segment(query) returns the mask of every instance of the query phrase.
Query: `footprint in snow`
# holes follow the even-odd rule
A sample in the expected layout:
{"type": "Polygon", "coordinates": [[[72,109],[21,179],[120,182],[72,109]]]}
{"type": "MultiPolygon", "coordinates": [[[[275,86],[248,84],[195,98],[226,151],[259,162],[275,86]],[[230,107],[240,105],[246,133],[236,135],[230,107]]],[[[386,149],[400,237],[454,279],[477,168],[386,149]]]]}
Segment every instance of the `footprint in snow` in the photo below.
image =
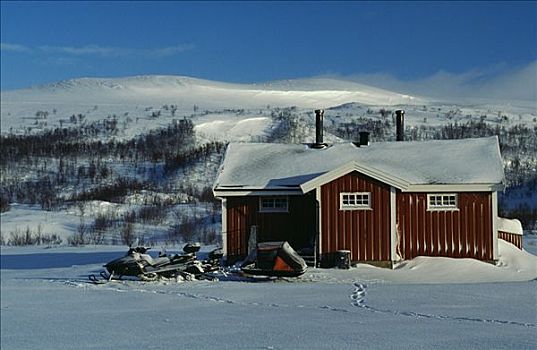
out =
{"type": "Polygon", "coordinates": [[[352,300],[351,305],[358,307],[365,307],[365,298],[367,285],[357,282],[354,283],[355,288],[353,292],[350,296],[351,300],[352,300]]]}

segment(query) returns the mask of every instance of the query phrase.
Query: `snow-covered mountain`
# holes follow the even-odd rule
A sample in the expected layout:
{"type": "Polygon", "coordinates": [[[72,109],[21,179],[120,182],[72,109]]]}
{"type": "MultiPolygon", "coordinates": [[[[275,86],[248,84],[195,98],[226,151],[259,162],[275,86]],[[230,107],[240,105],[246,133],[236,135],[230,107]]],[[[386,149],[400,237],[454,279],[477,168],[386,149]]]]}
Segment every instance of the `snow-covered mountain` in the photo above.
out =
{"type": "Polygon", "coordinates": [[[51,102],[62,103],[75,101],[83,103],[114,102],[128,102],[198,104],[205,107],[260,107],[268,104],[276,106],[293,106],[315,108],[331,106],[351,102],[357,102],[365,104],[385,104],[390,105],[408,103],[423,103],[423,99],[352,82],[329,79],[309,79],[289,80],[260,84],[233,84],[180,76],[161,76],[156,75],[119,78],[84,78],[68,80],[26,89],[2,92],[2,103],[19,102],[51,102]]]}
{"type": "MultiPolygon", "coordinates": [[[[115,116],[119,122],[124,122],[124,136],[138,134],[148,129],[166,125],[171,119],[196,114],[205,116],[201,121],[204,129],[212,129],[212,121],[228,124],[223,130],[233,129],[235,124],[245,118],[258,121],[266,121],[266,113],[270,108],[296,107],[304,112],[319,108],[328,109],[339,106],[345,106],[345,116],[359,116],[370,110],[405,108],[411,125],[427,120],[429,124],[438,122],[439,118],[458,109],[463,116],[479,117],[484,115],[492,117],[503,115],[522,123],[532,123],[535,116],[535,108],[488,101],[480,101],[473,105],[465,101],[463,107],[453,103],[440,102],[436,99],[420,96],[412,96],[350,81],[326,78],[295,79],[253,84],[236,84],[179,76],[150,75],[119,78],[78,78],[24,89],[1,92],[1,133],[13,132],[22,133],[69,125],[69,118],[82,114],[87,123],[115,116]],[[210,116],[210,111],[243,110],[238,119],[220,115],[215,119],[210,116]],[[174,114],[160,113],[163,118],[144,120],[166,106],[173,106],[174,114]],[[435,106],[429,110],[423,106],[435,106]],[[128,124],[135,119],[137,124],[128,124]],[[41,112],[42,119],[36,116],[41,112]]],[[[261,131],[267,124],[260,125],[256,122],[253,128],[261,131]]],[[[244,124],[232,133],[244,132],[244,124]]],[[[220,138],[211,130],[211,137],[220,138]]],[[[238,139],[244,139],[238,134],[238,139]]]]}

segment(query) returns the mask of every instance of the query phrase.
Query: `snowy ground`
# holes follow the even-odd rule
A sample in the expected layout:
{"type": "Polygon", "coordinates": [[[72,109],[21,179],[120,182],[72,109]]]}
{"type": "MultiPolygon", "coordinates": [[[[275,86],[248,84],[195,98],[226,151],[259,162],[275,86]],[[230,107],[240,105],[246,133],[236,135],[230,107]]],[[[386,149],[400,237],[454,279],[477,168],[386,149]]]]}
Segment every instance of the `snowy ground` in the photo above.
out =
{"type": "MultiPolygon", "coordinates": [[[[537,344],[537,257],[526,252],[517,252],[511,244],[501,243],[502,264],[498,267],[471,260],[420,258],[391,271],[363,265],[347,270],[310,269],[300,280],[260,281],[253,282],[227,276],[216,282],[143,282],[125,281],[99,285],[88,284],[86,275],[99,271],[102,264],[122,254],[123,247],[1,248],[1,349],[129,349],[133,348],[156,349],[318,349],[463,348],[534,349],[537,344]]],[[[525,236],[525,248],[535,254],[537,250],[537,236],[525,236]]]]}

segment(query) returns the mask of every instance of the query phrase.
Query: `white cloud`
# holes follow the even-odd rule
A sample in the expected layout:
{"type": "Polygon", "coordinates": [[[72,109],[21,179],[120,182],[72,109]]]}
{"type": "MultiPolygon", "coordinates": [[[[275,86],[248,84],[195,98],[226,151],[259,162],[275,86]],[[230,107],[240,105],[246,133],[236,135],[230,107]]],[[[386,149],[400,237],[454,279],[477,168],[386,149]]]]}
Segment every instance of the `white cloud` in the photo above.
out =
{"type": "Polygon", "coordinates": [[[148,55],[152,55],[160,57],[174,56],[175,55],[194,49],[193,45],[186,44],[184,45],[179,45],[173,46],[154,49],[148,49],[146,53],[148,55]]]}
{"type": "Polygon", "coordinates": [[[478,92],[484,95],[497,98],[503,97],[510,98],[515,98],[534,101],[537,101],[537,60],[525,66],[517,69],[514,69],[505,74],[500,75],[479,87],[478,92]]]}
{"type": "Polygon", "coordinates": [[[17,44],[6,43],[2,42],[1,44],[0,42],[0,51],[9,52],[29,53],[32,52],[32,49],[26,46],[17,44]]]}
{"type": "Polygon", "coordinates": [[[39,46],[34,48],[17,44],[1,43],[1,50],[8,52],[34,53],[57,54],[72,56],[90,56],[113,57],[135,57],[158,58],[174,56],[193,49],[195,46],[188,44],[181,44],[173,46],[156,48],[137,48],[113,47],[96,45],[74,46],[57,46],[47,45],[39,46]]]}
{"type": "Polygon", "coordinates": [[[453,98],[488,98],[506,100],[522,100],[537,101],[537,60],[523,66],[508,68],[505,64],[500,64],[483,69],[476,69],[461,73],[452,73],[444,71],[440,71],[430,76],[413,80],[403,80],[386,73],[362,74],[342,77],[346,79],[394,91],[403,93],[448,99],[453,98]]]}
{"type": "Polygon", "coordinates": [[[125,54],[125,49],[119,48],[108,47],[104,47],[96,45],[88,45],[86,46],[77,47],[65,46],[38,46],[39,50],[48,53],[58,53],[78,56],[83,55],[113,56],[119,56],[125,54]]]}

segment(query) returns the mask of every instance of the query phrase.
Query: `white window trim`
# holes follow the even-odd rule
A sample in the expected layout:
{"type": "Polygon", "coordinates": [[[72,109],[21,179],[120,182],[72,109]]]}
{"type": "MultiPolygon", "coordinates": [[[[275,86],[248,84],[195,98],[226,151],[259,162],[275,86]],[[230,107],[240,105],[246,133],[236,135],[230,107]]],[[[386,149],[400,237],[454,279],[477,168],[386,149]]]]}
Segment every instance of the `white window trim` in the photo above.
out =
{"type": "Polygon", "coordinates": [[[372,210],[371,203],[371,192],[340,192],[340,201],[339,210],[372,210]],[[368,199],[368,204],[366,205],[344,205],[343,202],[343,196],[345,195],[366,195],[368,199]]]}
{"type": "Polygon", "coordinates": [[[427,211],[459,211],[459,207],[458,194],[456,193],[430,193],[428,194],[427,195],[427,211]],[[455,198],[455,205],[453,206],[450,205],[446,206],[431,206],[431,197],[435,197],[433,196],[443,196],[441,197],[450,196],[454,196],[455,198]]]}
{"type": "Polygon", "coordinates": [[[259,212],[262,213],[288,213],[289,211],[289,200],[288,196],[260,196],[259,199],[259,212]],[[277,199],[275,198],[283,199],[285,200],[285,204],[286,204],[285,208],[277,208],[263,207],[263,199],[277,199]]]}

